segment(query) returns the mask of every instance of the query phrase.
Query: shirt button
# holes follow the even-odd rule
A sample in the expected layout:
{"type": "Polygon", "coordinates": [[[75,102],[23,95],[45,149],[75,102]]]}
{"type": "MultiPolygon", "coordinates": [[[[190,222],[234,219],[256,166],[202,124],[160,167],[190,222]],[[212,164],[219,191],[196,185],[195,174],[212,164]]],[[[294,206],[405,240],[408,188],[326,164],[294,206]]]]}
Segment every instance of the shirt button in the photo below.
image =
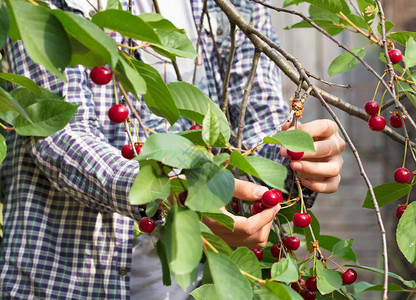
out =
{"type": "Polygon", "coordinates": [[[120,268],[119,273],[120,276],[125,276],[127,273],[127,269],[125,268],[120,268]]]}

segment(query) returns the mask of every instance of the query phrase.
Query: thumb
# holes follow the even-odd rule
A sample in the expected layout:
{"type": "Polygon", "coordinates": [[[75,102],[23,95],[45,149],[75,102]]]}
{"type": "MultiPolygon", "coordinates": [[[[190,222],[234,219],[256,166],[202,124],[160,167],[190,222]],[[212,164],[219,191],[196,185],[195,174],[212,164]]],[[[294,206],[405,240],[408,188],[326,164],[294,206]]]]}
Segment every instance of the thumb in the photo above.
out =
{"type": "Polygon", "coordinates": [[[249,201],[255,201],[261,199],[262,195],[269,189],[267,187],[255,184],[251,182],[235,179],[234,197],[244,200],[249,201]]]}

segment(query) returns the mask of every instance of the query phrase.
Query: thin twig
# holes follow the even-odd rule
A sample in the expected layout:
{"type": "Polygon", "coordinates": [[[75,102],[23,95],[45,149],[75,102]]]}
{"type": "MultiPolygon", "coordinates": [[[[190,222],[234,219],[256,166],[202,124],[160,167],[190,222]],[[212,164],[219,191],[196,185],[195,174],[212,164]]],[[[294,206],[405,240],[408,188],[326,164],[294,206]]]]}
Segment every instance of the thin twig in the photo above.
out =
{"type": "Polygon", "coordinates": [[[224,75],[223,86],[222,98],[222,102],[221,106],[222,110],[226,115],[229,121],[228,102],[228,87],[229,85],[232,66],[233,61],[235,53],[236,46],[235,31],[236,27],[234,23],[230,23],[231,28],[230,29],[230,34],[231,42],[229,54],[228,58],[227,63],[226,71],[224,75]]]}

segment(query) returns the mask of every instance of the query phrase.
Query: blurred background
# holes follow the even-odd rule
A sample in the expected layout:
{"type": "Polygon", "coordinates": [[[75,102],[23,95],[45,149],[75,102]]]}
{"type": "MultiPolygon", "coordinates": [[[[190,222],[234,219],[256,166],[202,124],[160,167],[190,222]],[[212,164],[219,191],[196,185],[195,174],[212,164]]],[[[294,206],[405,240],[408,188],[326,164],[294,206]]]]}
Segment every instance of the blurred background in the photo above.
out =
{"type": "MultiPolygon", "coordinates": [[[[348,144],[344,154],[344,166],[342,172],[342,181],[338,191],[334,194],[327,195],[321,194],[312,209],[321,224],[321,234],[332,235],[344,239],[354,239],[353,248],[356,252],[359,264],[382,269],[381,235],[374,211],[361,207],[368,189],[360,172],[355,158],[348,144]]],[[[372,99],[378,80],[365,68],[360,66],[347,73],[330,77],[327,70],[332,60],[344,51],[314,29],[298,29],[284,30],[285,27],[301,21],[299,17],[273,11],[273,19],[282,47],[300,60],[304,67],[319,77],[328,81],[351,85],[350,89],[331,87],[315,82],[318,86],[363,109],[366,102],[372,99]]],[[[350,116],[338,109],[334,108],[336,114],[345,128],[356,147],[363,163],[365,170],[373,186],[393,181],[393,173],[396,168],[401,167],[405,147],[392,140],[381,132],[374,132],[369,129],[366,121],[350,116]]],[[[416,280],[416,269],[403,257],[396,244],[395,235],[397,220],[395,213],[398,203],[403,203],[407,200],[403,198],[381,208],[383,218],[387,232],[390,270],[409,280],[416,280]]],[[[416,5],[408,5],[414,1],[402,0],[383,1],[386,18],[395,24],[392,31],[416,31],[416,5]]],[[[332,118],[316,98],[310,97],[305,104],[303,123],[318,118],[332,118]]],[[[350,48],[359,48],[369,43],[360,36],[345,31],[335,37],[350,48]]],[[[381,75],[385,67],[379,59],[380,49],[372,45],[364,59],[381,75]]],[[[359,270],[359,280],[382,283],[382,277],[376,278],[372,272],[359,270]]],[[[296,86],[288,79],[284,77],[284,98],[289,99],[293,96],[296,86]]],[[[308,16],[308,5],[289,6],[292,10],[301,11],[308,16]]],[[[376,292],[362,294],[364,299],[380,299],[380,294],[376,292]]],[[[415,108],[407,99],[404,103],[411,115],[415,116],[415,108]]],[[[408,295],[392,293],[388,299],[406,299],[408,295]]],[[[388,122],[389,111],[395,111],[393,106],[382,114],[388,122]]],[[[411,171],[415,170],[414,162],[408,161],[406,165],[411,171]]],[[[271,4],[281,7],[283,0],[273,0],[271,4]]],[[[383,90],[379,90],[375,100],[380,103],[383,90]]],[[[396,44],[396,48],[403,49],[400,45],[396,44]]],[[[414,201],[413,194],[410,201],[414,201]]]]}

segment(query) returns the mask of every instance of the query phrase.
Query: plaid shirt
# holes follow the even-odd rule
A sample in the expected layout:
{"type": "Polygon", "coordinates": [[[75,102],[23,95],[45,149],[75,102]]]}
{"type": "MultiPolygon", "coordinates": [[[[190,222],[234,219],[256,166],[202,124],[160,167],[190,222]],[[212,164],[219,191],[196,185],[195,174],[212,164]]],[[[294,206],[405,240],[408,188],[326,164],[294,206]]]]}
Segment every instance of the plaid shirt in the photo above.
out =
{"type": "MultiPolygon", "coordinates": [[[[108,109],[115,103],[113,84],[102,86],[95,85],[89,79],[89,70],[82,66],[65,69],[68,83],[64,83],[33,62],[27,55],[21,42],[7,44],[6,51],[11,72],[29,77],[39,85],[65,97],[66,101],[80,105],[75,117],[65,128],[46,138],[27,137],[19,136],[11,132],[7,135],[8,153],[1,167],[2,192],[4,196],[4,237],[0,250],[0,299],[129,299],[129,286],[133,231],[133,220],[141,218],[137,208],[131,205],[128,198],[129,190],[139,169],[137,161],[125,160],[120,153],[120,148],[128,142],[123,124],[110,123],[107,116],[108,109]]],[[[250,147],[261,141],[264,136],[270,135],[288,112],[287,104],[282,100],[279,70],[262,54],[247,110],[244,137],[244,143],[250,147]]],[[[236,127],[239,105],[250,69],[254,49],[249,40],[238,30],[237,35],[237,49],[233,66],[229,92],[229,102],[232,125],[236,127]]],[[[221,72],[213,44],[207,32],[202,30],[202,47],[207,79],[206,91],[214,102],[220,103],[222,90],[221,72]]],[[[235,4],[256,27],[270,37],[276,39],[269,16],[263,7],[248,1],[235,0],[235,4]]],[[[166,120],[155,116],[140,102],[132,98],[134,104],[148,127],[158,131],[165,131],[166,120]]],[[[259,150],[259,155],[282,162],[277,146],[266,145],[259,150]]],[[[223,68],[225,67],[231,40],[227,36],[218,45],[223,68]]],[[[196,25],[198,29],[204,0],[191,1],[196,25]]],[[[187,120],[181,119],[175,126],[176,130],[188,129],[190,125],[187,120]]],[[[213,0],[208,0],[208,9],[212,12],[219,11],[213,0]]],[[[65,8],[61,1],[53,0],[50,4],[65,8]]],[[[116,36],[119,42],[123,42],[122,37],[116,36]]],[[[128,1],[122,1],[125,8],[128,1]]],[[[140,138],[144,140],[142,132],[140,138]]]]}

